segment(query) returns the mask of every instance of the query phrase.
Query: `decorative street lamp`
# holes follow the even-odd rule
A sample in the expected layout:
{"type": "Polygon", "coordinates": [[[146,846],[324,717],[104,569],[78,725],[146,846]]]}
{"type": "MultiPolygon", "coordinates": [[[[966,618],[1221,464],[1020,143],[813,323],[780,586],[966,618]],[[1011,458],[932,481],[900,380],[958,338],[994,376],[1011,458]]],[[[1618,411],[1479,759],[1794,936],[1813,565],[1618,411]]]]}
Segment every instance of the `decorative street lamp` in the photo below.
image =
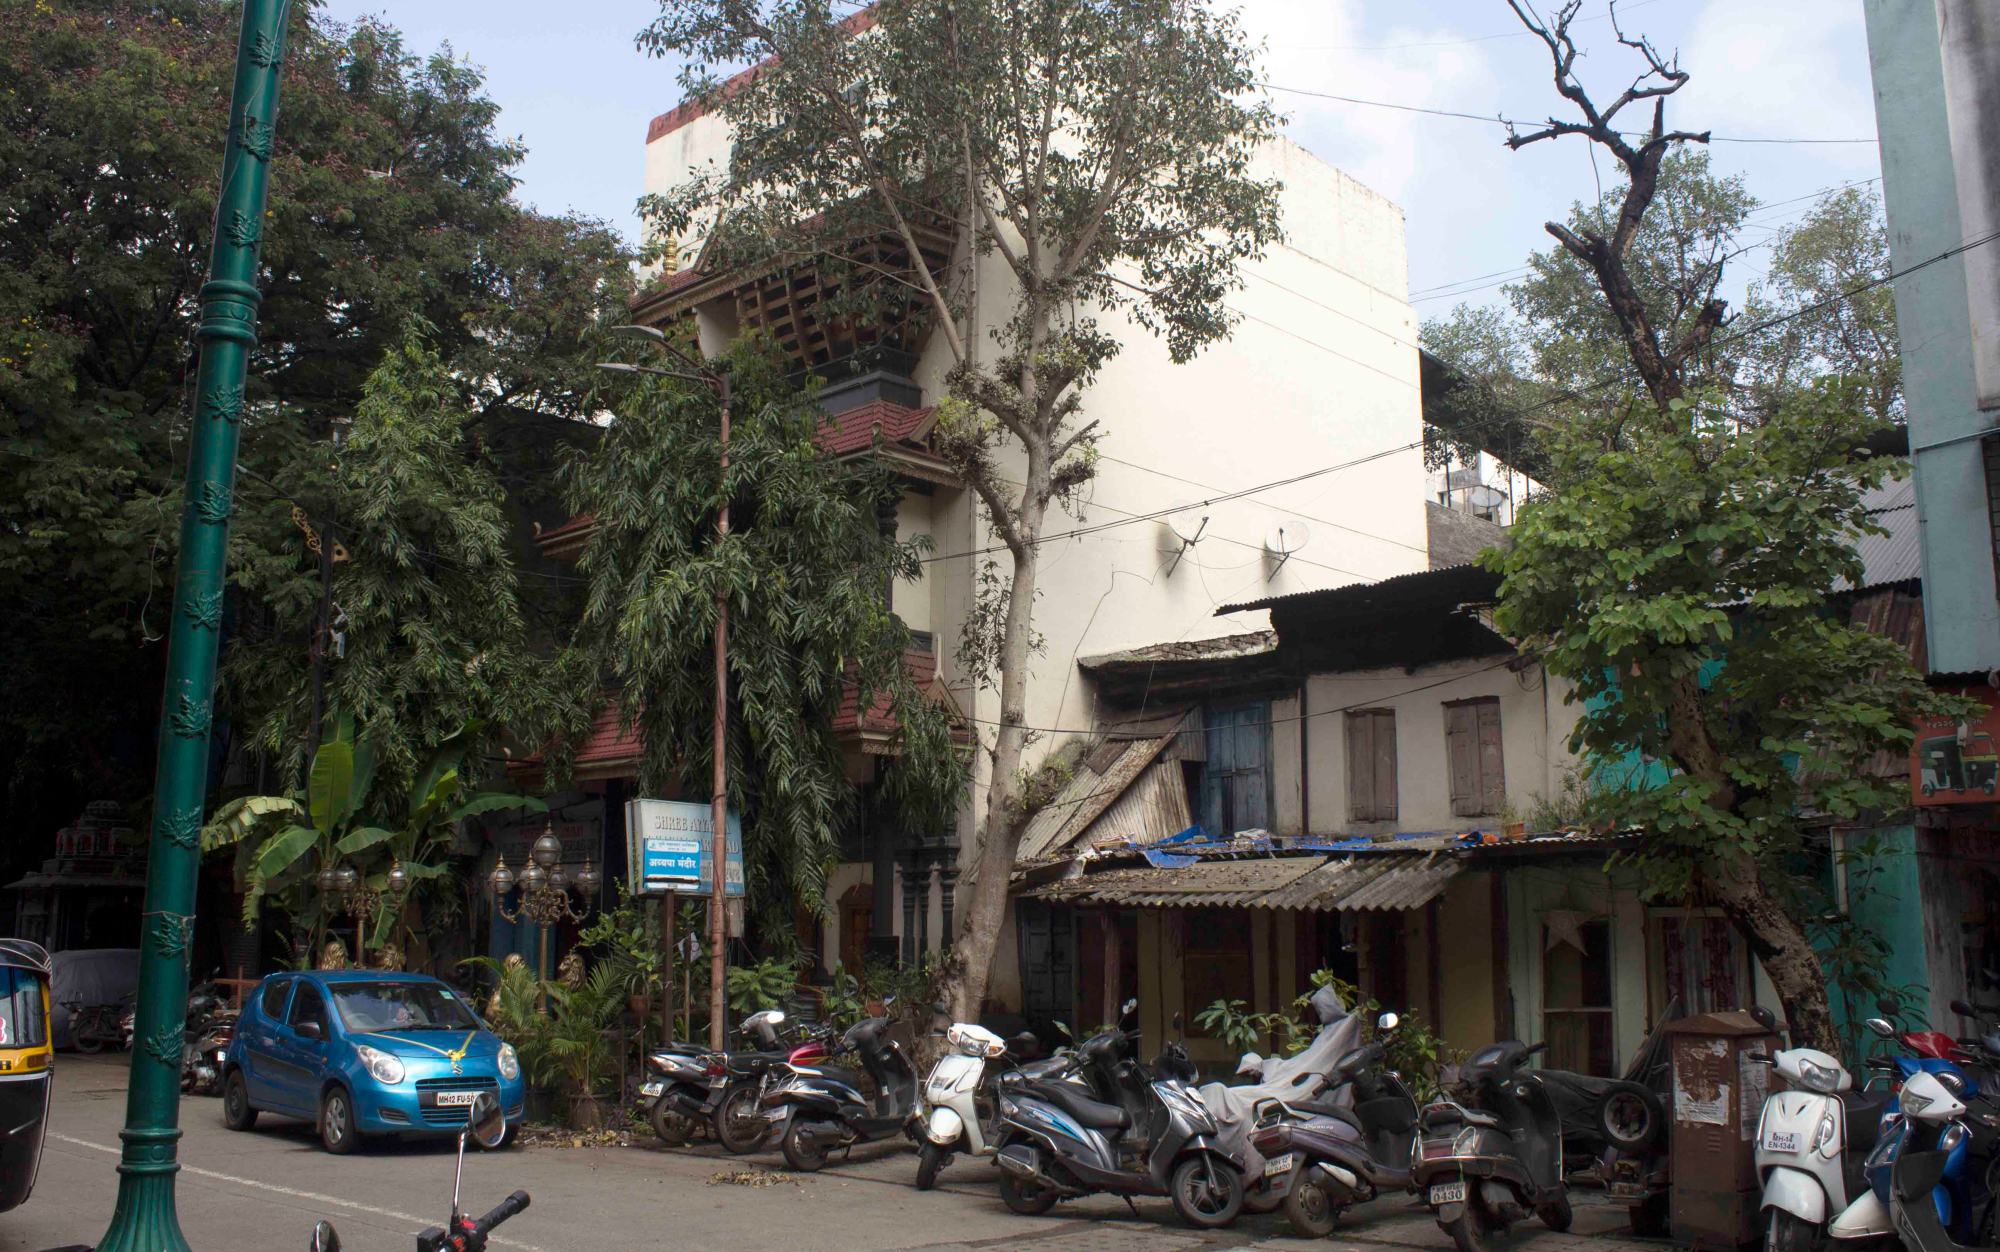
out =
{"type": "Polygon", "coordinates": [[[356,868],[346,863],[328,863],[313,879],[322,896],[322,905],[329,913],[345,913],[353,923],[355,934],[354,963],[357,968],[365,965],[365,923],[385,908],[399,913],[413,881],[406,867],[398,860],[393,860],[380,888],[368,887],[356,868]]]}
{"type": "Polygon", "coordinates": [[[554,834],[551,820],[531,847],[527,864],[516,874],[500,856],[487,878],[496,910],[512,924],[525,919],[540,928],[538,977],[547,980],[551,928],[566,919],[580,924],[589,914],[603,877],[589,858],[572,879],[561,866],[562,843],[554,834]],[[510,911],[504,899],[515,886],[521,891],[519,907],[510,911]],[[569,893],[573,887],[580,900],[581,908],[571,906],[569,893]]]}

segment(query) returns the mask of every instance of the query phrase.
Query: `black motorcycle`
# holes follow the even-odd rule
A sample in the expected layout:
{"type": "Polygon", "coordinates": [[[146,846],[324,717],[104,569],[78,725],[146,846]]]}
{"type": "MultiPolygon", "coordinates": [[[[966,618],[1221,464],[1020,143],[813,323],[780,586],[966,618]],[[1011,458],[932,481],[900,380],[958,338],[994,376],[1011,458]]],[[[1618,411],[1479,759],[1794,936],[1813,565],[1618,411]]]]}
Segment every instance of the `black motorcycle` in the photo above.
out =
{"type": "Polygon", "coordinates": [[[780,1148],[789,1166],[804,1173],[822,1169],[832,1151],[850,1149],[854,1144],[913,1134],[910,1122],[919,1102],[917,1073],[900,1044],[886,1038],[890,1019],[881,1016],[860,1021],[842,1036],[840,1052],[858,1057],[861,1071],[827,1064],[779,1063],[760,1097],[770,1120],[783,1126],[780,1148]]]}
{"type": "Polygon", "coordinates": [[[1441,1101],[1427,1106],[1420,1113],[1421,1136],[1412,1169],[1412,1181],[1460,1252],[1487,1252],[1495,1240],[1532,1213],[1553,1231],[1567,1231],[1573,1217],[1564,1179],[1561,1117],[1548,1087],[1535,1071],[1522,1069],[1525,1061],[1548,1046],[1506,1041],[1479,1049],[1460,1069],[1459,1081],[1468,1102],[1441,1101]]]}
{"type": "Polygon", "coordinates": [[[799,1046],[830,1037],[830,1029],[809,1024],[787,1033],[785,1013],[774,1009],[749,1015],[737,1029],[748,1050],[716,1053],[696,1044],[677,1043],[649,1051],[645,1062],[652,1075],[641,1088],[641,1097],[648,1102],[648,1118],[657,1136],[671,1147],[685,1144],[699,1127],[707,1127],[726,1150],[737,1155],[763,1147],[771,1126],[759,1109],[759,1098],[767,1075],[801,1051],[799,1046]]]}
{"type": "Polygon", "coordinates": [[[1601,1185],[1611,1201],[1627,1205],[1635,1233],[1665,1235],[1670,1177],[1666,1127],[1671,1094],[1671,1064],[1665,1025],[1685,1015],[1681,1001],[1676,997],[1654,1023],[1621,1078],[1613,1079],[1559,1070],[1536,1070],[1561,1119],[1564,1178],[1572,1185],[1601,1185]]]}

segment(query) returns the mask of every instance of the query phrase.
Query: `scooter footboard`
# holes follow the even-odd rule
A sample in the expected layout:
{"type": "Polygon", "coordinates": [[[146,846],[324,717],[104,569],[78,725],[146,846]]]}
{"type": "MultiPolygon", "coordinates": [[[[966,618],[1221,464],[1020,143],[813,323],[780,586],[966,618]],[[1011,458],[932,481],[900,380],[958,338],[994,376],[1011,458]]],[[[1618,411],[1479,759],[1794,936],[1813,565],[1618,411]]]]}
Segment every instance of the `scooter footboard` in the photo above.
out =
{"type": "Polygon", "coordinates": [[[1776,1168],[1766,1176],[1762,1196],[1762,1208],[1781,1210],[1816,1226],[1825,1223],[1828,1215],[1827,1194],[1818,1180],[1804,1171],[1792,1168],[1776,1168]]]}

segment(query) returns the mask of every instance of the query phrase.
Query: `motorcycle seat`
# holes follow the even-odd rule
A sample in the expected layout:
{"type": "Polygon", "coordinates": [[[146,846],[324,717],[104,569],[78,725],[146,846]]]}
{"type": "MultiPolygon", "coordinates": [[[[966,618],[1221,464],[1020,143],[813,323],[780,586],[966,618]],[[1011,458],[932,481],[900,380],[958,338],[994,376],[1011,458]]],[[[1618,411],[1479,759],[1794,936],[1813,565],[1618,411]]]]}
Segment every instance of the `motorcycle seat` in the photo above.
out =
{"type": "Polygon", "coordinates": [[[1131,1126],[1130,1117],[1124,1108],[1092,1099],[1070,1084],[1060,1083],[1043,1083],[1035,1085],[1035,1094],[1057,1105],[1087,1128],[1102,1130],[1122,1130],[1131,1126]]]}

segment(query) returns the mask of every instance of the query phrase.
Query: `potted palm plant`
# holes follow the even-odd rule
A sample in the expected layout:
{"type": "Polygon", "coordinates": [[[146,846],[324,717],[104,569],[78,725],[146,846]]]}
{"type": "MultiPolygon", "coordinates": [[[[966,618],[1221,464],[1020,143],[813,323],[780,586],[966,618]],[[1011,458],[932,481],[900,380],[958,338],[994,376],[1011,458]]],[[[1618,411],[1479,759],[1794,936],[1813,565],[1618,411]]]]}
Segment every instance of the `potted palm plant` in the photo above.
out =
{"type": "Polygon", "coordinates": [[[619,971],[609,962],[598,964],[578,987],[570,988],[554,983],[548,989],[551,1004],[545,1041],[547,1070],[560,1079],[569,1101],[569,1125],[580,1130],[601,1130],[605,1119],[601,1097],[615,1070],[616,1051],[607,1034],[625,997],[619,971]]]}

